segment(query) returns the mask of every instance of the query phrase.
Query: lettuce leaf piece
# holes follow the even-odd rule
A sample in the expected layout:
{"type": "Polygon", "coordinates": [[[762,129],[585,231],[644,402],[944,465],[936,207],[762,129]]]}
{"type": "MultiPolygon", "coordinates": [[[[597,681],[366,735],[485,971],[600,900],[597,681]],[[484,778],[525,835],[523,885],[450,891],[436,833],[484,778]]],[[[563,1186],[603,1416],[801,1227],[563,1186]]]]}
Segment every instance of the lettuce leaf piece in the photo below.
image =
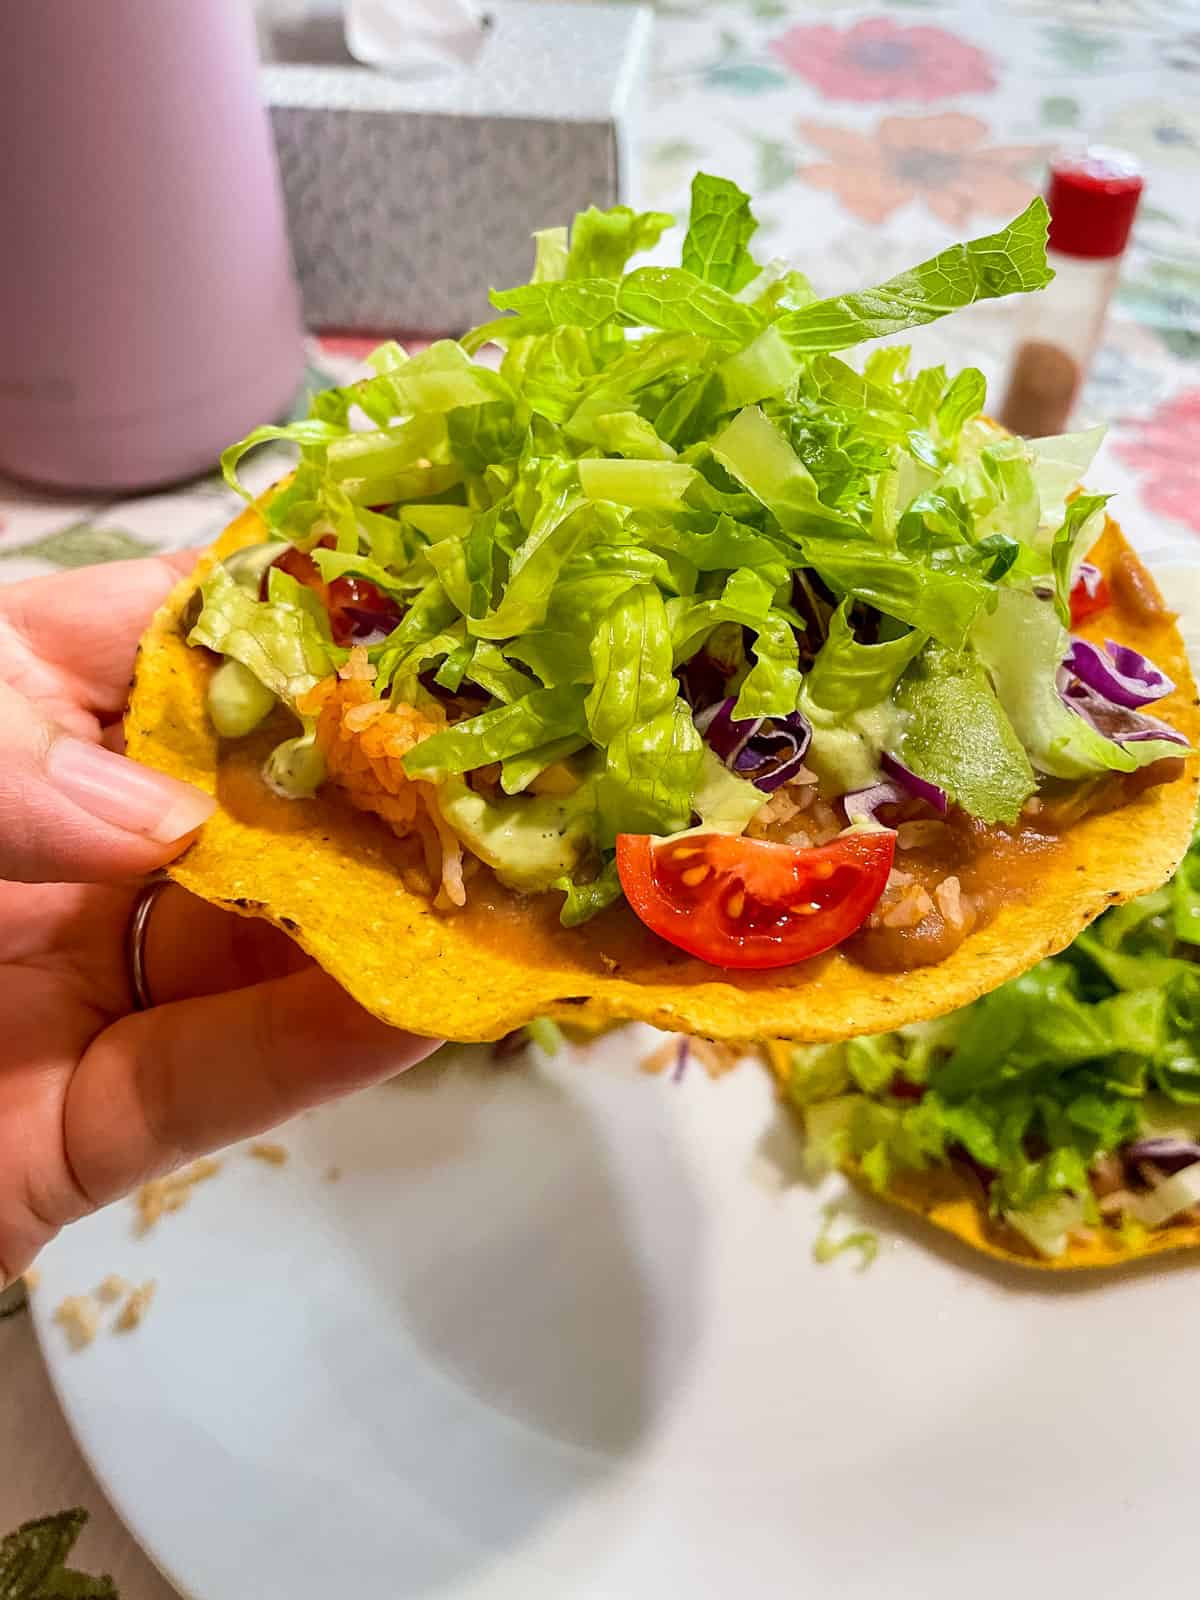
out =
{"type": "MultiPolygon", "coordinates": [[[[557,423],[566,422],[572,415],[588,385],[597,373],[596,358],[586,333],[581,328],[568,326],[510,341],[500,372],[531,411],[557,423]]],[[[498,331],[514,329],[520,319],[502,319],[495,326],[498,331]]]]}
{"type": "Polygon", "coordinates": [[[619,280],[604,278],[573,279],[560,283],[532,284],[490,293],[493,305],[499,310],[516,312],[523,333],[544,333],[567,325],[592,332],[613,321],[671,332],[695,334],[721,343],[741,343],[754,337],[763,326],[762,314],[715,285],[705,282],[681,268],[641,267],[619,280]]]}
{"type": "Polygon", "coordinates": [[[1029,593],[1012,588],[997,591],[997,607],[991,615],[982,616],[973,629],[972,642],[992,678],[999,700],[1034,767],[1050,776],[1077,779],[1109,771],[1134,771],[1144,760],[1152,742],[1124,748],[1109,740],[1063,704],[1056,687],[1056,675],[1070,642],[1051,604],[1029,593]]]}
{"type": "Polygon", "coordinates": [[[1105,426],[1101,424],[1085,430],[1025,442],[1041,507],[1041,525],[1051,531],[1060,524],[1065,514],[1068,496],[1077,488],[1100,448],[1106,432],[1105,426]]]}
{"type": "Polygon", "coordinates": [[[578,461],[578,475],[583,494],[590,500],[605,500],[629,507],[670,511],[683,509],[684,499],[696,475],[693,468],[685,463],[671,460],[619,460],[600,458],[585,458],[578,461]]]}
{"type": "Polygon", "coordinates": [[[528,674],[511,664],[495,644],[486,640],[475,640],[470,645],[464,676],[502,703],[507,704],[520,699],[537,687],[528,674]]]}
{"type": "Polygon", "coordinates": [[[906,553],[922,556],[932,568],[942,571],[974,572],[994,583],[1000,581],[1016,563],[1020,555],[1020,543],[1006,533],[996,532],[982,539],[978,537],[974,514],[958,490],[948,484],[918,494],[897,520],[896,547],[906,553]]]}
{"type": "Polygon", "coordinates": [[[925,645],[926,636],[914,628],[891,641],[867,645],[857,641],[850,625],[848,602],[843,601],[830,619],[827,637],[815,659],[806,680],[806,692],[812,702],[836,713],[861,710],[889,698],[909,664],[925,645]]]}
{"type": "Polygon", "coordinates": [[[452,340],[439,340],[402,364],[352,387],[353,402],[379,427],[408,417],[440,414],[497,400],[512,404],[514,396],[503,376],[472,361],[459,343],[452,340]]]}
{"type": "Polygon", "coordinates": [[[550,486],[528,534],[512,558],[508,580],[500,601],[483,616],[469,618],[468,630],[479,638],[504,639],[520,634],[544,621],[552,587],[565,562],[593,526],[587,501],[565,474],[550,486]]]}
{"type": "Polygon", "coordinates": [[[702,515],[686,518],[672,518],[670,522],[647,530],[644,536],[650,545],[676,553],[702,574],[746,567],[752,568],[769,581],[777,576],[779,580],[771,585],[773,590],[785,582],[793,555],[784,541],[776,541],[725,513],[714,516],[702,515]]]}
{"type": "Polygon", "coordinates": [[[383,594],[393,597],[403,604],[407,598],[406,587],[389,568],[366,554],[318,548],[311,553],[323,580],[330,582],[347,575],[359,577],[375,585],[383,594]]]}
{"type": "Polygon", "coordinates": [[[613,606],[594,635],[590,645],[594,682],[584,701],[588,727],[594,742],[602,748],[635,723],[647,720],[666,708],[679,692],[674,676],[671,638],[665,603],[657,587],[641,584],[624,595],[613,606]]]}
{"type": "Polygon", "coordinates": [[[748,249],[749,242],[758,227],[751,210],[749,196],[730,180],[698,172],[692,180],[689,226],[682,248],[682,267],[699,278],[735,294],[758,276],[759,270],[748,249]]]}
{"type": "Polygon", "coordinates": [[[901,749],[896,753],[920,777],[943,788],[966,812],[988,823],[1015,823],[1025,802],[1038,786],[1031,764],[980,663],[971,654],[951,652],[935,641],[928,644],[901,682],[896,702],[908,717],[901,749]]]}
{"type": "Polygon", "coordinates": [[[690,823],[693,795],[701,765],[704,748],[687,706],[678,697],[660,712],[618,734],[607,749],[605,771],[595,780],[599,820],[599,844],[610,848],[619,832],[644,832],[665,835],[681,831],[690,823]]]}
{"type": "Polygon", "coordinates": [[[457,723],[424,740],[404,757],[405,772],[411,777],[437,777],[447,774],[460,775],[532,750],[556,740],[586,731],[582,692],[571,686],[551,689],[534,689],[518,701],[493,707],[479,715],[457,723]]]}
{"type": "Polygon", "coordinates": [[[313,593],[276,568],[271,569],[269,599],[261,602],[217,564],[201,585],[202,610],[188,637],[189,645],[202,645],[227,658],[241,662],[266,689],[289,706],[346,660],[349,652],[334,645],[328,634],[328,619],[313,593]]]}
{"type": "Polygon", "coordinates": [[[802,542],[805,560],[836,594],[864,601],[879,611],[933,637],[951,649],[962,649],[981,615],[993,604],[996,586],[971,569],[940,570],[895,550],[884,549],[864,539],[853,541],[807,535],[802,542]]]}
{"type": "Polygon", "coordinates": [[[522,794],[538,776],[548,768],[587,748],[588,741],[583,734],[567,736],[531,750],[505,759],[502,764],[501,787],[506,795],[522,794]]]}
{"type": "Polygon", "coordinates": [[[741,685],[733,713],[738,719],[770,715],[786,715],[796,708],[801,681],[798,663],[798,649],[790,620],[774,604],[773,575],[743,567],[729,575],[720,596],[668,604],[676,664],[688,660],[716,626],[732,622],[755,631],[753,666],[741,685]]]}
{"type": "Polygon", "coordinates": [[[301,504],[313,504],[318,500],[325,454],[330,444],[347,436],[345,425],[313,417],[285,424],[260,426],[221,453],[220,464],[222,475],[228,487],[248,503],[256,502],[256,492],[241,483],[237,470],[243,458],[262,443],[285,442],[297,445],[301,452],[301,462],[292,483],[262,506],[261,511],[270,528],[282,529],[285,519],[294,516],[301,504]]]}
{"type": "Polygon", "coordinates": [[[1113,496],[1106,494],[1080,494],[1067,506],[1063,522],[1054,535],[1051,545],[1051,563],[1055,584],[1055,604],[1059,619],[1065,629],[1071,625],[1070,594],[1078,562],[1095,541],[1100,529],[1094,520],[1113,496]]]}
{"type": "Polygon", "coordinates": [[[861,533],[858,525],[820,502],[815,480],[781,432],[758,407],[746,406],[710,444],[712,456],[765,506],[784,533],[796,539],[810,530],[841,530],[854,535],[861,533]]]}
{"type": "Polygon", "coordinates": [[[605,751],[605,766],[595,783],[603,825],[601,843],[610,845],[618,832],[673,833],[687,826],[692,810],[692,795],[700,769],[703,746],[686,706],[679,699],[666,608],[661,593],[653,585],[640,585],[617,601],[590,642],[594,681],[584,703],[591,738],[605,751]]]}
{"type": "Polygon", "coordinates": [[[1189,963],[1175,956],[1152,953],[1134,953],[1118,948],[1109,948],[1092,932],[1085,930],[1076,940],[1072,950],[1089,958],[1101,971],[1106,979],[1119,990],[1134,992],[1163,988],[1172,979],[1188,969],[1189,963]]]}
{"type": "Polygon", "coordinates": [[[1111,1037],[1102,1013],[1079,998],[1071,968],[1052,959],[972,1005],[966,1013],[952,1058],[930,1078],[942,1098],[959,1101],[982,1087],[997,1087],[1056,1068],[1072,1067],[1104,1057],[1111,1049],[1111,1037]]]}
{"type": "Polygon", "coordinates": [[[941,398],[947,386],[948,379],[945,366],[941,364],[930,368],[923,369],[908,383],[906,395],[906,408],[913,418],[926,430],[932,423],[941,398]]]}
{"type": "Polygon", "coordinates": [[[797,376],[805,357],[821,352],[836,351],[932,322],[973,302],[1046,287],[1054,275],[1046,261],[1047,208],[1040,196],[1005,228],[996,233],[953,246],[875,288],[822,300],[785,315],[768,326],[747,348],[723,362],[720,374],[728,409],[783,392],[797,376]]]}
{"type": "Polygon", "coordinates": [[[566,278],[568,268],[569,236],[568,229],[562,225],[534,231],[535,260],[531,278],[532,282],[555,281],[566,278]]]}
{"type": "Polygon", "coordinates": [[[590,400],[582,402],[565,422],[565,430],[569,437],[582,443],[595,445],[608,454],[651,462],[674,460],[676,453],[674,448],[659,437],[651,423],[631,409],[611,410],[613,403],[606,395],[599,395],[590,400]]]}
{"type": "Polygon", "coordinates": [[[590,683],[592,675],[590,640],[604,613],[624,594],[641,580],[630,572],[586,570],[561,578],[552,591],[543,621],[503,647],[507,657],[525,664],[547,687],[590,683]]]}
{"type": "Polygon", "coordinates": [[[1173,931],[1176,939],[1190,945],[1200,945],[1200,842],[1194,841],[1176,874],[1171,886],[1171,910],[1173,931]]]}
{"type": "Polygon", "coordinates": [[[411,701],[417,689],[404,665],[418,648],[434,640],[457,621],[458,609],[438,578],[434,576],[416,595],[402,620],[387,638],[368,652],[376,667],[375,687],[382,695],[390,686],[411,701]]]}
{"type": "MultiPolygon", "coordinates": [[[[619,278],[625,271],[629,258],[654,247],[674,219],[668,213],[652,212],[638,213],[623,204],[604,211],[591,207],[575,216],[571,231],[570,246],[563,275],[568,279],[619,278]]],[[[535,273],[534,281],[546,281],[552,274],[535,273]]]]}
{"type": "Polygon", "coordinates": [[[940,438],[947,444],[952,445],[956,443],[966,422],[981,412],[986,400],[986,380],[977,368],[965,368],[956,375],[939,400],[934,418],[940,438]]]}

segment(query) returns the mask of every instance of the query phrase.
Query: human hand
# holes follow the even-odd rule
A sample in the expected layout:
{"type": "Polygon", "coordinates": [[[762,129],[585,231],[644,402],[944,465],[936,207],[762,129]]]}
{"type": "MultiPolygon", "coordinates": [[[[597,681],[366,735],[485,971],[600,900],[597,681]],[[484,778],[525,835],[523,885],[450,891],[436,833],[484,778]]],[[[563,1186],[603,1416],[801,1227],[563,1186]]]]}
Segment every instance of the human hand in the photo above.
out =
{"type": "Polygon", "coordinates": [[[103,566],[0,588],[0,1286],[25,1267],[60,1227],[195,1156],[267,1128],[314,1104],[393,1074],[428,1055],[437,1043],[399,1032],[373,1018],[268,924],[232,916],[169,886],[158,898],[149,925],[145,962],[154,1008],[136,1012],[127,967],[126,932],[139,880],[181,851],[215,807],[210,796],[115,753],[138,638],[150,615],[195,557],[183,554],[103,566]]]}

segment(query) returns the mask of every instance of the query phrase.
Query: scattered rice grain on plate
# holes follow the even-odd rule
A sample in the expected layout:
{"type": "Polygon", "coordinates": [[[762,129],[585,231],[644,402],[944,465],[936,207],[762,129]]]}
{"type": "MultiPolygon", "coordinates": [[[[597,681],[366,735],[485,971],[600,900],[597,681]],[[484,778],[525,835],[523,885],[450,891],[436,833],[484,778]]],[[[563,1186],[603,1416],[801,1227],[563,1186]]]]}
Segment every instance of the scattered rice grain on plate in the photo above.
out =
{"type": "Polygon", "coordinates": [[[177,1211],[186,1203],[194,1186],[213,1177],[220,1171],[221,1163],[216,1158],[204,1157],[178,1172],[163,1178],[150,1180],[137,1191],[135,1199],[139,1215],[138,1233],[144,1234],[154,1227],[165,1213],[177,1211]]]}
{"type": "Polygon", "coordinates": [[[99,1330],[100,1320],[99,1307],[90,1295],[67,1296],[55,1310],[54,1319],[64,1330],[70,1347],[76,1351],[84,1349],[93,1342],[99,1330]]]}
{"type": "Polygon", "coordinates": [[[157,1280],[148,1280],[131,1292],[120,1313],[114,1326],[116,1332],[131,1332],[140,1326],[154,1297],[157,1287],[157,1280]]]}
{"type": "Polygon", "coordinates": [[[690,1036],[670,1035],[648,1055],[642,1058],[639,1064],[642,1071],[654,1075],[677,1063],[680,1039],[686,1037],[690,1054],[701,1063],[711,1078],[718,1078],[737,1065],[744,1052],[740,1046],[719,1043],[690,1036]]]}
{"type": "Polygon", "coordinates": [[[24,1286],[27,1292],[31,1292],[39,1286],[41,1279],[41,1274],[39,1269],[35,1267],[31,1267],[26,1269],[23,1275],[24,1286]]]}
{"type": "Polygon", "coordinates": [[[128,1294],[132,1286],[127,1279],[116,1273],[107,1276],[94,1291],[94,1298],[104,1304],[114,1304],[128,1294]]]}
{"type": "Polygon", "coordinates": [[[248,1152],[250,1156],[266,1164],[274,1166],[281,1166],[287,1163],[289,1156],[288,1149],[281,1144],[261,1141],[257,1141],[249,1146],[248,1152]]]}

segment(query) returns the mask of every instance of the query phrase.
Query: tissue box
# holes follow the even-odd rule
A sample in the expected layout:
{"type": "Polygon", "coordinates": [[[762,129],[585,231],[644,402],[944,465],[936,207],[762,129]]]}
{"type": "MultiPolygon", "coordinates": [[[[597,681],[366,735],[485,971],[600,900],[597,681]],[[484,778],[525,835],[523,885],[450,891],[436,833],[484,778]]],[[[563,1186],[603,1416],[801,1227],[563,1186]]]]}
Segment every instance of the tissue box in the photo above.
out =
{"type": "Polygon", "coordinates": [[[492,27],[474,66],[415,80],[356,65],[276,64],[263,73],[278,152],[293,251],[309,327],[369,333],[453,334],[490,315],[486,291],[526,281],[532,264],[531,231],[568,221],[576,210],[630,200],[633,126],[652,22],[650,8],[617,4],[576,5],[511,1],[493,13],[492,27]]]}

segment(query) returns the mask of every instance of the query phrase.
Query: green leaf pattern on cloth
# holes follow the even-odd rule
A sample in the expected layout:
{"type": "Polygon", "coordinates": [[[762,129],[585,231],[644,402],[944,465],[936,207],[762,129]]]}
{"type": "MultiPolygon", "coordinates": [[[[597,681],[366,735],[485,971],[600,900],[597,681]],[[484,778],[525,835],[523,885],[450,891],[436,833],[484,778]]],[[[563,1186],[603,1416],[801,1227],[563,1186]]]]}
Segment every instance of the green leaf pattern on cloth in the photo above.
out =
{"type": "Polygon", "coordinates": [[[93,1577],[67,1567],[67,1560],[88,1518],[88,1513],[80,1507],[27,1522],[0,1540],[0,1600],[118,1600],[118,1592],[108,1576],[93,1577]]]}

